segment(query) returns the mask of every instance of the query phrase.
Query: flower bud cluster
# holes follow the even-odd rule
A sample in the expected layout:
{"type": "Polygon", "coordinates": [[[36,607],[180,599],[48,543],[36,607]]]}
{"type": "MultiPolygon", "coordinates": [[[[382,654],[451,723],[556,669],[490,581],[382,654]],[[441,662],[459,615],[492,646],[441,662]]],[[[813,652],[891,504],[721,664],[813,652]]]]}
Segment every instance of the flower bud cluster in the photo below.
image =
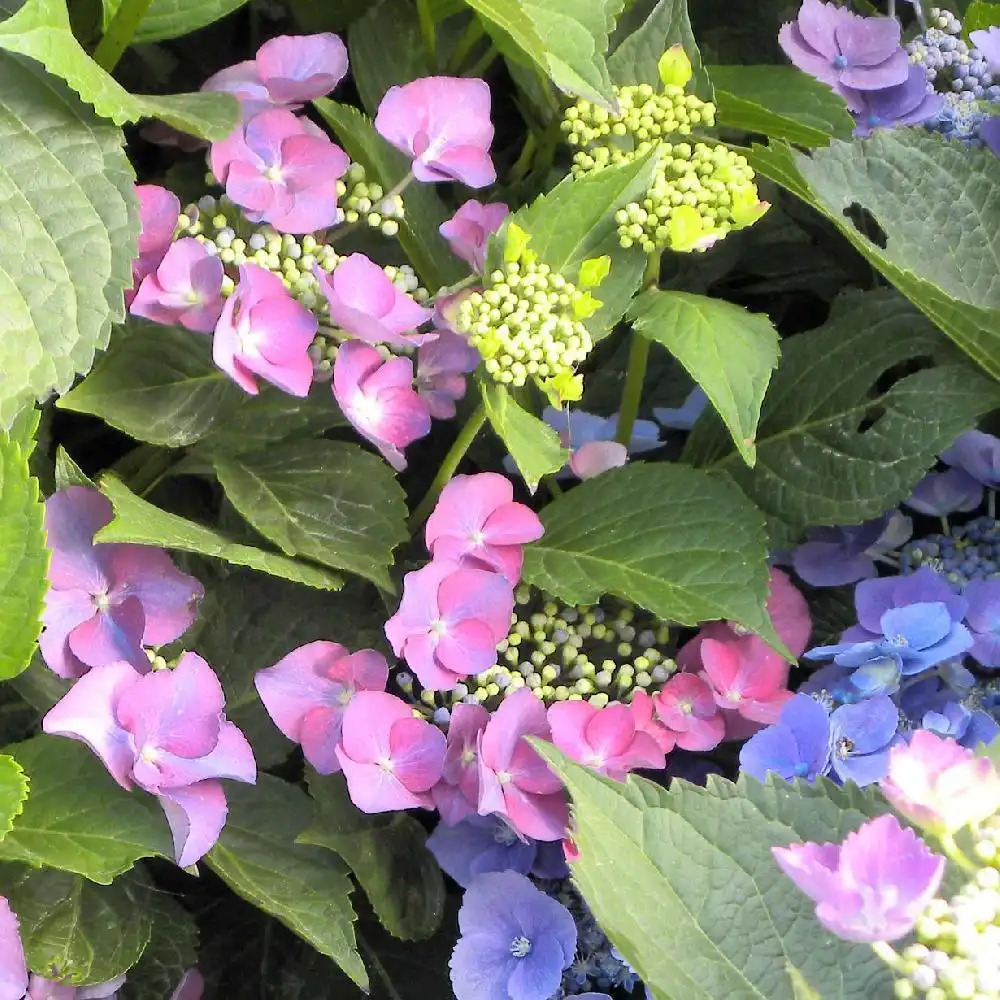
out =
{"type": "Polygon", "coordinates": [[[399,194],[387,196],[381,185],[367,180],[365,168],[357,162],[351,164],[346,173],[337,183],[338,200],[343,216],[343,221],[349,224],[355,224],[363,221],[369,228],[377,229],[387,237],[397,236],[399,229],[399,220],[404,218],[403,198],[399,194]]]}
{"type": "Polygon", "coordinates": [[[933,899],[915,927],[917,942],[902,950],[894,992],[898,1000],[913,1000],[918,997],[928,1000],[996,1000],[1000,995],[1000,847],[1000,827],[995,826],[978,841],[976,853],[986,863],[969,882],[950,900],[933,899]]]}
{"type": "Polygon", "coordinates": [[[911,62],[922,67],[938,92],[955,94],[963,103],[978,100],[1000,100],[1000,86],[995,83],[987,61],[979,50],[969,45],[961,39],[962,23],[951,11],[930,8],[928,28],[905,46],[911,62]]]}
{"type": "Polygon", "coordinates": [[[483,356],[485,369],[496,382],[515,387],[524,386],[529,378],[536,380],[545,391],[573,399],[565,387],[576,380],[574,371],[594,347],[592,337],[582,321],[595,313],[601,303],[588,291],[582,290],[525,250],[516,260],[508,261],[488,275],[486,287],[463,298],[457,310],[456,327],[483,356]]]}
{"type": "Polygon", "coordinates": [[[567,110],[562,126],[568,143],[576,149],[572,169],[574,176],[581,177],[608,167],[628,163],[657,147],[660,154],[647,197],[620,210],[615,216],[622,247],[638,246],[648,254],[667,247],[680,251],[703,250],[732,231],[753,223],[766,209],[758,199],[754,173],[745,157],[723,145],[705,141],[687,141],[695,129],[715,126],[715,106],[685,92],[684,87],[667,83],[661,93],[648,84],[614,88],[620,110],[616,114],[582,99],[567,110]]]}
{"type": "Polygon", "coordinates": [[[452,692],[420,695],[424,706],[434,709],[461,701],[480,703],[492,711],[512,692],[528,686],[545,705],[568,700],[586,700],[600,708],[612,701],[629,703],[637,689],[656,693],[676,670],[671,653],[669,629],[660,619],[628,603],[609,598],[596,605],[570,606],[524,583],[517,588],[510,632],[498,647],[498,665],[471,677],[452,692]]]}
{"type": "Polygon", "coordinates": [[[904,574],[913,573],[923,566],[929,566],[956,585],[963,586],[972,579],[1000,579],[1000,524],[994,517],[982,516],[952,529],[951,534],[934,533],[911,541],[900,550],[900,571],[904,574]]]}

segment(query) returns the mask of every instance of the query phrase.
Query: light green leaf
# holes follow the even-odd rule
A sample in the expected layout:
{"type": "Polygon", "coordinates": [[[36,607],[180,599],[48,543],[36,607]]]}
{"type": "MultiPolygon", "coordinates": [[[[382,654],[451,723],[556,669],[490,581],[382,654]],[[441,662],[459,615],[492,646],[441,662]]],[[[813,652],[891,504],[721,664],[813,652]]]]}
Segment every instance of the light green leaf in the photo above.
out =
{"type": "Polygon", "coordinates": [[[147,118],[157,118],[187,133],[213,141],[225,138],[239,122],[238,102],[231,95],[205,92],[160,96],[130,94],[88,55],[72,34],[65,0],[29,0],[18,12],[0,24],[0,48],[37,60],[54,76],[61,78],[103,117],[119,125],[147,118]]]}
{"type": "Polygon", "coordinates": [[[261,773],[256,787],[232,784],[227,790],[229,813],[227,823],[216,846],[206,855],[206,863],[241,897],[273,916],[323,954],[335,960],[357,985],[367,991],[368,976],[356,947],[353,924],[355,917],[350,900],[351,884],[343,864],[329,850],[296,843],[296,838],[311,821],[311,806],[305,793],[284,781],[261,773]]]}
{"type": "Polygon", "coordinates": [[[142,903],[143,909],[148,911],[152,921],[151,936],[137,965],[130,970],[121,995],[129,1000],[170,1000],[184,973],[197,964],[198,931],[193,918],[184,907],[164,891],[158,889],[146,893],[142,903]]]}
{"type": "Polygon", "coordinates": [[[756,460],[755,439],[762,401],[773,370],[777,367],[779,354],[778,335],[766,314],[756,314],[724,301],[687,293],[651,290],[634,301],[628,312],[638,333],[660,344],[670,351],[704,390],[727,426],[746,465],[753,466],[756,460]]]}
{"type": "Polygon", "coordinates": [[[0,199],[5,207],[0,216],[0,329],[0,428],[8,426],[21,408],[49,392],[66,390],[77,374],[90,368],[96,350],[106,345],[112,322],[124,319],[123,292],[132,282],[130,265],[139,224],[132,171],[123,153],[121,131],[99,120],[72,93],[35,64],[0,53],[0,138],[4,151],[4,166],[0,182],[0,199]]]}
{"type": "MultiPolygon", "coordinates": [[[[398,238],[418,274],[431,291],[458,281],[467,276],[469,267],[452,254],[438,229],[451,215],[432,184],[412,183],[403,192],[405,216],[398,238]]],[[[325,98],[313,102],[316,108],[329,125],[352,159],[362,164],[368,175],[378,180],[387,192],[404,179],[410,171],[410,160],[386,142],[374,129],[371,120],[355,108],[325,98]]]]}
{"type": "Polygon", "coordinates": [[[856,524],[877,516],[906,497],[943,448],[1000,402],[1000,386],[967,363],[914,307],[890,290],[845,296],[824,327],[789,339],[765,400],[757,436],[758,464],[748,470],[734,451],[725,428],[708,413],[698,421],[687,442],[685,458],[699,466],[728,471],[746,493],[768,516],[772,544],[777,547],[795,543],[808,525],[856,524]],[[886,374],[904,362],[931,357],[941,362],[886,383],[886,374]]]}
{"type": "Polygon", "coordinates": [[[737,129],[783,139],[795,144],[812,147],[828,145],[832,138],[851,139],[855,123],[843,99],[830,88],[792,66],[713,66],[708,69],[714,86],[719,123],[726,128],[737,129]]]}
{"type": "Polygon", "coordinates": [[[98,540],[102,542],[114,541],[156,546],[194,553],[220,559],[233,565],[243,566],[319,589],[336,590],[343,586],[343,577],[323,567],[293,559],[278,553],[231,541],[218,531],[165,511],[135,495],[115,476],[108,474],[101,479],[101,489],[112,503],[115,513],[114,520],[99,532],[98,540]]]}
{"type": "Polygon", "coordinates": [[[126,972],[137,962],[150,938],[151,916],[144,904],[149,890],[127,878],[117,879],[113,885],[99,886],[71,874],[47,868],[39,871],[20,865],[1,865],[0,870],[0,893],[7,897],[20,922],[22,941],[29,969],[41,975],[74,985],[89,985],[107,982],[126,972]]]}
{"type": "Polygon", "coordinates": [[[766,149],[757,147],[747,156],[754,168],[802,198],[833,222],[848,240],[890,281],[993,377],[1000,377],[1000,211],[990,193],[1000,185],[1000,160],[987,149],[969,149],[921,129],[882,130],[863,142],[835,142],[809,156],[793,152],[786,144],[774,143],[766,149]],[[868,211],[886,237],[884,250],[857,226],[845,211],[856,205],[868,211]]]}
{"type": "Polygon", "coordinates": [[[395,937],[405,940],[422,940],[434,934],[440,925],[444,911],[445,891],[441,870],[426,846],[427,833],[417,820],[404,812],[374,816],[361,813],[351,800],[341,773],[321,777],[310,768],[307,772],[309,791],[315,804],[312,823],[299,835],[297,842],[319,846],[336,852],[352,870],[384,927],[395,937]]]}
{"type": "Polygon", "coordinates": [[[237,452],[259,448],[288,436],[309,436],[344,422],[327,389],[321,386],[305,399],[298,399],[265,384],[257,397],[246,393],[213,363],[210,339],[181,328],[131,320],[87,378],[60,399],[58,406],[72,411],[92,414],[139,440],[166,447],[184,447],[200,441],[213,450],[237,452]]]}
{"type": "Polygon", "coordinates": [[[633,463],[624,468],[612,470],[577,486],[542,509],[545,536],[525,548],[523,579],[572,604],[597,602],[604,594],[617,594],[664,619],[686,625],[714,619],[733,619],[771,642],[778,642],[764,608],[767,595],[767,542],[760,513],[727,477],[706,474],[681,465],[633,463]]]}
{"type": "Polygon", "coordinates": [[[40,501],[37,482],[30,476],[26,454],[0,430],[0,679],[9,679],[24,670],[30,661],[41,627],[40,618],[48,586],[47,573],[49,558],[43,527],[44,508],[40,501]]]}
{"type": "Polygon", "coordinates": [[[644,22],[621,43],[607,61],[613,83],[620,86],[647,83],[660,90],[659,61],[664,52],[674,44],[682,45],[690,60],[694,71],[690,89],[704,100],[713,100],[712,83],[702,61],[690,23],[687,0],[659,0],[644,22]]]}
{"type": "Polygon", "coordinates": [[[468,4],[480,14],[489,27],[494,25],[511,38],[552,80],[558,88],[571,95],[579,96],[607,105],[614,103],[610,77],[605,59],[610,33],[624,5],[623,0],[588,0],[587,4],[574,0],[467,0],[468,4]]]}
{"type": "Polygon", "coordinates": [[[1000,3],[992,2],[984,2],[984,0],[974,0],[969,5],[962,18],[963,38],[969,41],[969,32],[1000,25],[1000,3]]]}
{"type": "Polygon", "coordinates": [[[779,869],[769,853],[772,846],[807,840],[838,842],[868,819],[887,810],[877,791],[837,787],[823,778],[815,786],[774,781],[765,786],[743,778],[736,784],[712,776],[706,789],[675,780],[668,789],[631,775],[626,784],[612,782],[567,760],[549,744],[537,743],[538,749],[565,781],[573,798],[574,836],[580,859],[572,865],[573,878],[603,929],[659,1000],[796,1000],[786,963],[792,966],[827,1000],[848,1000],[891,995],[891,974],[868,946],[839,940],[822,929],[813,916],[814,905],[779,869]],[[664,947],[663,928],[669,928],[670,947],[664,947]]]}
{"type": "MultiPolygon", "coordinates": [[[[153,0],[142,20],[133,39],[134,44],[150,43],[179,37],[204,27],[239,9],[248,0],[153,0]]],[[[104,28],[106,28],[121,5],[122,0],[102,0],[104,28]]]]}
{"type": "Polygon", "coordinates": [[[29,790],[29,783],[21,767],[14,758],[0,754],[0,841],[11,830],[14,820],[21,812],[29,790]]]}
{"type": "Polygon", "coordinates": [[[8,439],[20,448],[26,460],[30,457],[36,446],[36,437],[40,424],[41,410],[32,403],[23,407],[16,416],[7,434],[8,439]]]}
{"type": "Polygon", "coordinates": [[[237,456],[215,456],[214,465],[221,484],[235,507],[258,531],[290,556],[301,556],[327,566],[355,573],[390,591],[393,587],[387,572],[394,546],[407,539],[405,496],[390,468],[380,459],[352,444],[327,441],[292,442],[263,452],[237,456]]]}
{"type": "Polygon", "coordinates": [[[580,265],[586,260],[607,255],[611,258],[610,272],[595,292],[603,306],[584,323],[596,340],[606,336],[621,317],[640,282],[646,265],[646,257],[638,248],[624,249],[619,245],[614,212],[631,202],[641,201],[648,189],[656,164],[652,155],[623,166],[608,168],[579,179],[567,177],[549,192],[508,217],[498,233],[491,238],[486,267],[487,272],[501,265],[506,237],[511,226],[519,227],[531,236],[530,249],[555,272],[574,283],[578,281],[580,265]]]}
{"type": "Polygon", "coordinates": [[[560,470],[567,462],[570,452],[563,447],[556,430],[521,407],[506,388],[490,380],[479,385],[488,420],[509,451],[530,491],[534,492],[543,476],[560,470]]]}
{"type": "Polygon", "coordinates": [[[29,779],[31,792],[12,830],[0,842],[0,861],[17,861],[61,869],[107,885],[141,858],[155,856],[172,857],[173,852],[167,825],[155,799],[141,791],[127,792],[114,781],[94,754],[81,743],[62,737],[42,735],[4,749],[21,764],[29,779]]]}
{"type": "Polygon", "coordinates": [[[55,461],[55,481],[57,490],[61,490],[71,486],[82,486],[96,488],[94,482],[82,471],[63,446],[58,446],[55,461]]]}

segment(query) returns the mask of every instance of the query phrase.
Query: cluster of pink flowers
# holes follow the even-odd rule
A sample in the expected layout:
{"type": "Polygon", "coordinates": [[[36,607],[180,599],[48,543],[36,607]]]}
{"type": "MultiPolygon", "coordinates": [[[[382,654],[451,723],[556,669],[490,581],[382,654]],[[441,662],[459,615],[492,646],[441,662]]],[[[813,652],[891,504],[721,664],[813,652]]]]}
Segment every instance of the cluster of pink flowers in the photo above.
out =
{"type": "Polygon", "coordinates": [[[57,492],[46,501],[45,524],[51,559],[40,649],[49,667],[60,676],[75,680],[73,687],[43,718],[43,731],[86,742],[121,786],[130,790],[135,784],[158,797],[171,829],[178,864],[190,866],[212,847],[224,826],[227,810],[221,777],[253,783],[257,772],[251,748],[240,730],[225,719],[223,690],[212,668],[197,654],[185,653],[173,670],[154,671],[143,645],[161,645],[179,638],[193,620],[203,589],[197,580],[180,572],[165,551],[148,546],[93,542],[95,533],[112,519],[111,503],[94,489],[76,486],[57,492]]]}
{"type": "MultiPolygon", "coordinates": [[[[105,983],[84,987],[65,985],[37,974],[29,974],[21,938],[18,920],[6,899],[0,895],[0,1000],[115,1000],[126,979],[124,975],[105,983]]],[[[190,969],[183,975],[169,1000],[202,1000],[205,982],[198,969],[190,969]]]]}

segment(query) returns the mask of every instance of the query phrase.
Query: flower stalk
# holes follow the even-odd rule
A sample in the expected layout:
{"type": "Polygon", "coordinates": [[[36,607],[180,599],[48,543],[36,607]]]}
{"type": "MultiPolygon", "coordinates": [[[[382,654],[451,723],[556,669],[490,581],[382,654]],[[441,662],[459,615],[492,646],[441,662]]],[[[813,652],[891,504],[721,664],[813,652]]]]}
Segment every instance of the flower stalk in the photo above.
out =
{"type": "Polygon", "coordinates": [[[110,22],[106,31],[94,51],[93,58],[105,70],[110,73],[115,67],[134,37],[153,0],[122,0],[121,4],[110,22]]]}

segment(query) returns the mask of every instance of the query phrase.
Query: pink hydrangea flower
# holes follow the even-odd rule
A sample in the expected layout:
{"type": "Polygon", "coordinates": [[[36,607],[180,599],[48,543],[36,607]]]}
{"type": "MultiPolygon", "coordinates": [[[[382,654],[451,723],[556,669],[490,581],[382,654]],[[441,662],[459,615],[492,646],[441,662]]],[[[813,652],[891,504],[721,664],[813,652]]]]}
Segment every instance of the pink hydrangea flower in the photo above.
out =
{"type": "Polygon", "coordinates": [[[343,344],[338,350],[333,369],[333,394],[345,417],[360,434],[374,445],[394,469],[401,471],[407,467],[403,450],[414,441],[427,435],[431,426],[430,414],[426,403],[413,388],[413,364],[409,359],[396,357],[385,361],[374,347],[355,341],[343,344]]]}
{"type": "Polygon", "coordinates": [[[448,241],[451,251],[457,256],[468,263],[477,273],[483,271],[487,249],[488,238],[499,229],[502,222],[509,214],[509,207],[503,203],[484,204],[474,199],[469,199],[459,208],[453,217],[439,227],[440,234],[448,241]]]}
{"type": "Polygon", "coordinates": [[[370,344],[382,343],[402,347],[412,347],[434,338],[435,334],[419,335],[412,333],[432,316],[432,310],[422,307],[404,292],[398,289],[380,266],[361,253],[355,253],[340,262],[331,275],[315,265],[314,274],[328,302],[331,320],[351,335],[370,344]]]}
{"type": "Polygon", "coordinates": [[[897,812],[917,825],[934,832],[951,834],[967,826],[974,826],[1000,810],[1000,776],[988,758],[978,756],[950,738],[942,738],[927,730],[916,730],[908,744],[897,745],[890,750],[887,776],[880,783],[880,788],[897,812]]]}
{"type": "Polygon", "coordinates": [[[627,772],[637,768],[664,768],[666,755],[655,739],[641,728],[630,705],[612,704],[599,708],[584,700],[558,702],[548,708],[548,721],[552,731],[552,742],[572,759],[613,779],[623,781],[627,772]]]}
{"type": "Polygon", "coordinates": [[[0,896],[0,1000],[22,1000],[28,987],[29,977],[21,940],[18,920],[12,911],[6,898],[0,896]]]}
{"type": "Polygon", "coordinates": [[[232,94],[239,100],[244,121],[263,111],[276,106],[294,108],[332,91],[346,74],[348,67],[348,52],[342,40],[332,32],[306,35],[283,35],[270,39],[259,48],[255,58],[223,69],[206,80],[201,89],[232,94]]]}
{"type": "Polygon", "coordinates": [[[381,101],[375,120],[375,129],[390,143],[413,158],[412,171],[417,180],[424,182],[459,181],[473,188],[485,187],[495,181],[497,175],[488,151],[495,133],[490,118],[491,99],[489,87],[483,80],[447,77],[428,77],[390,88],[381,101]]]}
{"type": "Polygon", "coordinates": [[[399,610],[386,622],[385,633],[396,655],[405,659],[426,690],[452,690],[463,677],[483,671],[496,664],[496,646],[508,633],[513,605],[512,585],[502,575],[480,569],[465,567],[446,559],[435,559],[420,570],[405,574],[399,610]]]}
{"type": "Polygon", "coordinates": [[[777,863],[798,888],[817,903],[816,917],[827,930],[844,939],[860,942],[893,941],[909,933],[940,885],[945,866],[944,858],[934,855],[911,829],[903,829],[893,815],[883,815],[864,824],[858,831],[847,836],[842,845],[807,843],[771,848],[777,863]]]}
{"type": "Polygon", "coordinates": [[[702,671],[699,675],[710,684],[717,704],[721,708],[738,713],[742,719],[761,724],[773,724],[778,721],[782,707],[793,695],[786,687],[788,669],[779,656],[768,656],[757,659],[746,656],[732,644],[713,639],[705,639],[701,645],[702,671]]]}
{"type": "Polygon", "coordinates": [[[457,475],[451,479],[442,492],[425,528],[426,545],[436,560],[441,558],[496,571],[513,584],[519,582],[523,560],[523,546],[542,537],[544,529],[538,515],[528,507],[513,500],[513,486],[505,476],[489,472],[473,475],[457,475]]]}
{"type": "Polygon", "coordinates": [[[291,395],[305,398],[312,383],[313,365],[308,350],[319,326],[315,315],[293,298],[277,275],[254,264],[240,265],[240,281],[234,293],[226,301],[213,337],[213,357],[217,365],[248,393],[255,395],[259,392],[255,375],[263,378],[291,395]]]}
{"type": "Polygon", "coordinates": [[[532,736],[551,741],[552,736],[544,705],[528,688],[522,688],[505,698],[479,737],[479,773],[480,783],[479,814],[501,814],[521,835],[544,841],[562,840],[566,835],[568,809],[561,781],[523,737],[532,736]]]}
{"type": "Polygon", "coordinates": [[[435,338],[420,346],[417,352],[416,390],[427,403],[431,416],[436,419],[452,419],[456,413],[455,401],[464,397],[466,390],[466,374],[473,372],[481,360],[479,352],[469,344],[464,337],[449,330],[435,330],[435,338]]]}
{"type": "Polygon", "coordinates": [[[202,1000],[205,985],[203,977],[197,968],[192,968],[185,972],[169,1000],[202,1000]]]}
{"type": "Polygon", "coordinates": [[[614,441],[591,441],[582,445],[572,453],[568,465],[570,472],[581,480],[587,480],[615,468],[621,468],[628,463],[628,451],[626,446],[614,441]]]}
{"type": "Polygon", "coordinates": [[[447,743],[441,778],[431,791],[435,807],[440,812],[442,821],[448,825],[454,825],[466,817],[477,812],[479,793],[478,740],[490,717],[489,711],[479,705],[457,703],[452,710],[447,731],[447,743]]]}
{"type": "Polygon", "coordinates": [[[96,490],[75,485],[52,495],[45,503],[45,530],[52,555],[48,574],[49,586],[42,620],[46,628],[38,642],[44,659],[53,671],[64,678],[80,677],[93,667],[100,667],[117,660],[126,660],[142,672],[151,668],[141,644],[160,645],[177,639],[192,623],[204,589],[196,579],[178,571],[165,551],[152,547],[128,544],[92,544],[95,533],[113,519],[112,504],[96,490]]]}
{"type": "Polygon", "coordinates": [[[196,332],[211,333],[224,307],[221,291],[224,271],[222,262],[195,239],[189,237],[178,240],[169,246],[159,264],[143,278],[130,305],[130,313],[164,325],[180,325],[196,332]]]}
{"type": "Polygon", "coordinates": [[[83,987],[62,984],[32,973],[30,980],[25,1000],[115,1000],[126,979],[124,974],[109,982],[83,987]]]}
{"type": "Polygon", "coordinates": [[[252,751],[242,732],[224,717],[224,692],[212,668],[197,653],[184,653],[175,668],[142,675],[124,661],[115,662],[83,676],[43,719],[43,732],[84,741],[103,762],[114,779],[127,791],[136,785],[157,796],[170,826],[178,865],[186,867],[195,863],[214,845],[226,821],[227,807],[221,777],[255,784],[257,771],[252,751]]]}
{"type": "Polygon", "coordinates": [[[133,288],[125,294],[125,306],[130,306],[136,292],[143,279],[158,268],[172,242],[181,207],[179,200],[173,193],[157,185],[137,185],[135,189],[139,202],[140,222],[141,226],[137,246],[138,256],[132,263],[133,288]]]}
{"type": "Polygon", "coordinates": [[[413,709],[399,698],[384,692],[360,691],[350,702],[344,715],[337,755],[344,773],[352,800],[362,812],[371,813],[418,807],[434,808],[430,790],[440,778],[445,754],[445,737],[437,727],[414,715],[413,709]]]}
{"type": "Polygon", "coordinates": [[[714,749],[725,737],[725,723],[712,688],[707,681],[695,674],[682,672],[674,675],[653,698],[657,717],[669,732],[672,743],[684,750],[701,752],[714,749]]]}
{"type": "Polygon", "coordinates": [[[340,770],[336,749],[339,742],[344,712],[358,690],[383,691],[388,679],[388,668],[385,658],[378,652],[368,649],[352,653],[340,644],[327,641],[315,641],[295,649],[272,666],[258,672],[255,677],[255,685],[266,710],[280,731],[288,738],[302,745],[305,757],[321,775],[340,770]]]}
{"type": "Polygon", "coordinates": [[[210,156],[212,171],[226,189],[227,195],[243,209],[248,219],[255,223],[266,222],[280,232],[302,234],[325,228],[338,221],[337,180],[348,170],[348,156],[313,124],[284,109],[273,109],[259,113],[223,140],[212,145],[210,156]]]}

